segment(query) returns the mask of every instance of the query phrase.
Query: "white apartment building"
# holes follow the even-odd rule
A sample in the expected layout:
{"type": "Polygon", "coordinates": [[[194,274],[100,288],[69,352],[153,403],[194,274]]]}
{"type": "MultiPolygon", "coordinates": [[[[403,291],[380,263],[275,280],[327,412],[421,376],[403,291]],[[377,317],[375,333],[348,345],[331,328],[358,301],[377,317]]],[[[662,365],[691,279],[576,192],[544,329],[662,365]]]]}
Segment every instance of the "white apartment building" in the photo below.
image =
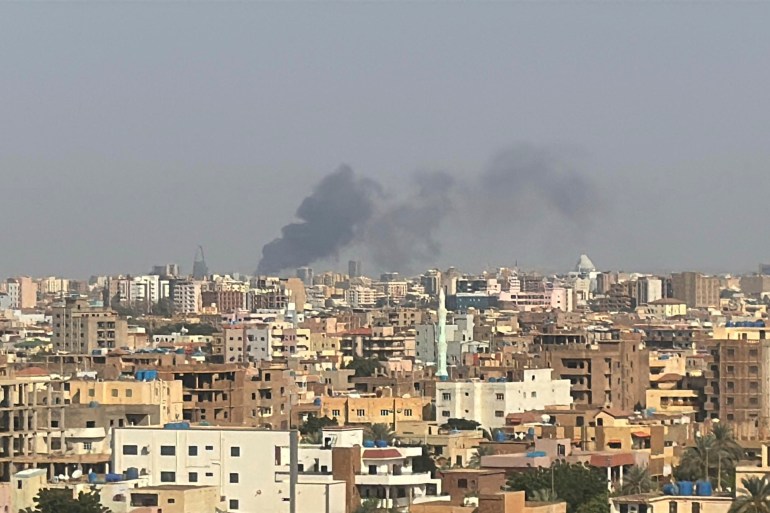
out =
{"type": "Polygon", "coordinates": [[[179,314],[194,314],[199,312],[202,306],[201,285],[201,281],[189,280],[175,282],[172,293],[175,312],[179,314]]]}
{"type": "Polygon", "coordinates": [[[150,304],[154,304],[168,296],[169,288],[167,280],[161,280],[159,275],[134,276],[129,284],[129,299],[130,303],[143,302],[150,304]]]}
{"type": "Polygon", "coordinates": [[[372,288],[358,285],[360,286],[353,286],[345,291],[345,300],[352,308],[371,307],[375,305],[377,300],[378,294],[376,290],[372,288]]]}
{"type": "MultiPolygon", "coordinates": [[[[473,335],[474,319],[473,314],[455,314],[453,324],[446,325],[447,351],[447,365],[458,365],[461,361],[463,352],[472,352],[470,348],[473,341],[473,335]]],[[[417,359],[426,363],[436,363],[436,348],[437,324],[422,324],[416,326],[415,346],[417,359]]]]}
{"type": "Polygon", "coordinates": [[[436,407],[438,421],[445,421],[449,418],[462,418],[475,420],[487,429],[504,427],[507,414],[543,409],[549,406],[565,406],[573,404],[570,392],[570,381],[566,379],[552,379],[552,369],[524,369],[520,381],[496,382],[486,382],[475,379],[463,381],[436,383],[436,407]]]}
{"type": "MultiPolygon", "coordinates": [[[[129,468],[137,468],[140,475],[148,477],[150,486],[181,485],[218,486],[228,512],[265,513],[288,513],[290,509],[290,432],[231,427],[203,427],[195,426],[184,429],[169,429],[157,427],[141,427],[115,428],[113,439],[113,468],[115,472],[124,472],[129,468]]],[[[345,482],[332,480],[331,475],[310,475],[299,477],[296,489],[297,513],[345,513],[345,482]]]]}

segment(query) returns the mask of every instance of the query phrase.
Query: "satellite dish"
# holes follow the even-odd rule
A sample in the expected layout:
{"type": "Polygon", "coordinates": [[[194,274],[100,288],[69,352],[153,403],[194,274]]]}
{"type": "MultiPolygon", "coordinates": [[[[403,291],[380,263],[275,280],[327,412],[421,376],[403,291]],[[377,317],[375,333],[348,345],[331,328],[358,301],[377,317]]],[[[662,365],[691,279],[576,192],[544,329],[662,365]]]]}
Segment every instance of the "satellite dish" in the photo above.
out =
{"type": "Polygon", "coordinates": [[[549,423],[551,419],[551,416],[547,414],[543,414],[541,417],[543,423],[549,423]]]}
{"type": "Polygon", "coordinates": [[[68,480],[68,477],[63,474],[59,474],[58,477],[60,481],[64,481],[68,480]]]}
{"type": "Polygon", "coordinates": [[[76,479],[80,478],[83,474],[83,473],[81,470],[77,469],[72,473],[72,479],[76,479]]]}

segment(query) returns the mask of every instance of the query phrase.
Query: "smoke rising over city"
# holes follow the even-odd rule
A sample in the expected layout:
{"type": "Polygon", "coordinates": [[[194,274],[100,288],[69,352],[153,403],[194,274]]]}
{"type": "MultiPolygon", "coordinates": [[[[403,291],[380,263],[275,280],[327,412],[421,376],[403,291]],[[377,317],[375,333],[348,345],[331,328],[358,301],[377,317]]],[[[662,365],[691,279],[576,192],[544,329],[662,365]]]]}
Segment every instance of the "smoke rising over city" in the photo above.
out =
{"type": "MultiPolygon", "coordinates": [[[[282,236],[263,246],[258,273],[275,273],[288,269],[309,265],[316,261],[338,255],[343,250],[354,245],[363,245],[373,262],[382,269],[409,269],[414,265],[432,261],[441,251],[440,230],[446,219],[460,218],[482,223],[491,218],[503,218],[508,225],[522,215],[520,204],[541,206],[534,216],[543,216],[545,212],[553,212],[564,222],[585,222],[590,220],[600,200],[598,191],[590,176],[579,170],[557,151],[541,147],[518,145],[497,153],[479,174],[460,178],[441,171],[412,173],[410,190],[406,194],[385,193],[385,188],[378,181],[358,175],[346,165],[322,179],[310,195],[303,200],[295,215],[300,221],[287,224],[281,230],[282,236]]],[[[529,219],[520,217],[522,223],[530,223],[529,219]]]]}

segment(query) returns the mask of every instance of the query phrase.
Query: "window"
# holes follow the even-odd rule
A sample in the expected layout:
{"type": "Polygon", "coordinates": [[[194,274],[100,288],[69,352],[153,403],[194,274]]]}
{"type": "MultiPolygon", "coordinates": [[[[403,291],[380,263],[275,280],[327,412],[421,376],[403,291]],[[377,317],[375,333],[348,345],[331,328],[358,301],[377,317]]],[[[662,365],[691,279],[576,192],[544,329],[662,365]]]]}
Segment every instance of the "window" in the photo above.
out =
{"type": "Polygon", "coordinates": [[[174,456],[175,454],[175,446],[161,446],[160,450],[160,454],[163,456],[174,456]]]}
{"type": "Polygon", "coordinates": [[[160,475],[160,481],[162,482],[169,483],[173,483],[176,481],[175,476],[175,472],[171,472],[165,471],[167,472],[161,472],[160,475]]]}
{"type": "Polygon", "coordinates": [[[757,406],[758,404],[758,398],[756,397],[750,397],[749,400],[749,404],[752,406],[757,406]]]}
{"type": "Polygon", "coordinates": [[[90,397],[94,397],[95,395],[95,390],[93,389],[89,389],[88,392],[88,396],[90,397]]]}
{"type": "Polygon", "coordinates": [[[497,393],[496,396],[496,400],[498,400],[500,401],[504,400],[504,394],[502,393],[497,393]]]}
{"type": "Polygon", "coordinates": [[[692,505],[691,512],[694,513],[700,513],[701,509],[701,504],[697,502],[693,502],[692,505]]]}
{"type": "Polygon", "coordinates": [[[753,365],[749,367],[749,372],[753,374],[758,374],[758,366],[753,366],[753,365]]]}
{"type": "Polygon", "coordinates": [[[532,391],[531,394],[531,398],[537,398],[537,393],[536,391],[532,391]]]}
{"type": "Polygon", "coordinates": [[[213,473],[211,472],[207,472],[206,471],[205,476],[211,478],[209,477],[213,477],[213,473]]]}
{"type": "Polygon", "coordinates": [[[118,390],[114,388],[111,391],[111,396],[114,397],[118,397],[118,390]]]}
{"type": "Polygon", "coordinates": [[[442,399],[447,401],[450,400],[451,400],[451,394],[449,393],[442,393],[442,399]]]}
{"type": "Polygon", "coordinates": [[[131,389],[127,389],[126,392],[126,396],[127,398],[131,398],[133,395],[133,390],[131,389]]]}
{"type": "Polygon", "coordinates": [[[446,418],[450,417],[450,412],[446,410],[443,410],[442,413],[442,417],[446,417],[446,418]]]}
{"type": "Polygon", "coordinates": [[[207,445],[206,447],[205,445],[205,450],[208,451],[213,451],[213,446],[207,445]]]}
{"type": "Polygon", "coordinates": [[[198,450],[197,446],[188,446],[188,456],[197,456],[198,454],[198,450]]]}
{"type": "Polygon", "coordinates": [[[365,416],[365,410],[363,409],[357,409],[356,412],[357,415],[360,416],[365,416]]]}
{"type": "Polygon", "coordinates": [[[229,481],[231,484],[235,484],[239,483],[239,474],[237,473],[230,473],[229,476],[229,481]]]}
{"type": "Polygon", "coordinates": [[[122,448],[122,454],[125,455],[137,455],[138,453],[138,449],[137,445],[124,445],[122,448]]]}
{"type": "Polygon", "coordinates": [[[495,417],[500,418],[504,417],[504,411],[500,410],[496,410],[495,413],[495,417]]]}
{"type": "MultiPolygon", "coordinates": [[[[733,349],[728,349],[727,352],[727,356],[730,357],[734,357],[735,355],[735,350],[733,349]]],[[[672,512],[675,513],[675,512],[676,511],[672,512]]],[[[674,508],[675,510],[675,507],[674,508]]]]}
{"type": "Polygon", "coordinates": [[[231,457],[240,457],[240,447],[231,447],[230,452],[231,457]]]}
{"type": "Polygon", "coordinates": [[[86,424],[86,428],[95,428],[96,426],[96,422],[94,421],[87,421],[86,424]]]}
{"type": "Polygon", "coordinates": [[[390,411],[386,409],[382,409],[380,413],[381,416],[388,416],[390,413],[390,411]]]}
{"type": "Polygon", "coordinates": [[[188,475],[188,481],[192,483],[194,483],[198,482],[198,473],[196,472],[190,472],[188,475]]]}
{"type": "Polygon", "coordinates": [[[463,489],[467,489],[468,485],[468,483],[467,479],[458,479],[457,486],[458,488],[463,489]]]}
{"type": "Polygon", "coordinates": [[[275,465],[281,465],[281,448],[277,446],[275,446],[274,451],[274,455],[275,465]]]}
{"type": "MultiPolygon", "coordinates": [[[[752,357],[757,357],[758,355],[758,351],[755,349],[751,349],[749,352],[749,356],[752,357]]],[[[693,505],[694,507],[694,504],[693,505]]]]}
{"type": "Polygon", "coordinates": [[[339,416],[340,416],[340,410],[336,409],[333,409],[332,412],[332,416],[336,417],[339,416]]]}
{"type": "Polygon", "coordinates": [[[238,510],[239,508],[239,501],[236,499],[230,499],[229,502],[229,509],[232,510],[238,510]]]}
{"type": "Polygon", "coordinates": [[[674,501],[670,501],[669,504],[669,513],[677,513],[677,503],[674,501]]]}
{"type": "Polygon", "coordinates": [[[88,441],[90,442],[84,442],[83,445],[83,449],[87,451],[93,450],[92,449],[92,442],[88,441]]]}
{"type": "Polygon", "coordinates": [[[173,504],[175,503],[175,499],[173,498],[168,498],[167,501],[169,504],[173,504]]]}
{"type": "Polygon", "coordinates": [[[411,409],[404,409],[403,414],[404,412],[404,416],[410,417],[414,414],[413,413],[411,409]]]}

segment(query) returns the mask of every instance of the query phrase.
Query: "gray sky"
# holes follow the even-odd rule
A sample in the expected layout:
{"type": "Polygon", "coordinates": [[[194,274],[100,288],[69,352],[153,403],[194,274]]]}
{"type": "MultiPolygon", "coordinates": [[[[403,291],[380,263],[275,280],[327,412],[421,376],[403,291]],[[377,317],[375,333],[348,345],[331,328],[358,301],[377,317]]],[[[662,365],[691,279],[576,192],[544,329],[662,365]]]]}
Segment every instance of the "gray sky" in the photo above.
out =
{"type": "MultiPolygon", "coordinates": [[[[79,277],[108,272],[146,272],[153,263],[178,262],[189,271],[197,244],[204,244],[211,269],[254,271],[263,244],[276,237],[315,183],[343,163],[395,190],[415,171],[447,171],[458,176],[480,174],[495,153],[518,143],[570,150],[577,166],[596,182],[602,204],[584,224],[567,226],[549,214],[528,229],[534,207],[515,219],[484,225],[456,219],[441,226],[442,252],[424,266],[455,264],[467,269],[509,264],[545,269],[567,269],[586,251],[600,268],[658,270],[696,268],[708,271],[748,270],[770,257],[765,227],[770,176],[770,30],[770,3],[437,3],[78,3],[3,3],[0,8],[0,164],[3,217],[0,275],[57,273],[79,277]]],[[[349,255],[366,255],[365,248],[352,248],[327,265],[343,265],[349,255]]]]}

